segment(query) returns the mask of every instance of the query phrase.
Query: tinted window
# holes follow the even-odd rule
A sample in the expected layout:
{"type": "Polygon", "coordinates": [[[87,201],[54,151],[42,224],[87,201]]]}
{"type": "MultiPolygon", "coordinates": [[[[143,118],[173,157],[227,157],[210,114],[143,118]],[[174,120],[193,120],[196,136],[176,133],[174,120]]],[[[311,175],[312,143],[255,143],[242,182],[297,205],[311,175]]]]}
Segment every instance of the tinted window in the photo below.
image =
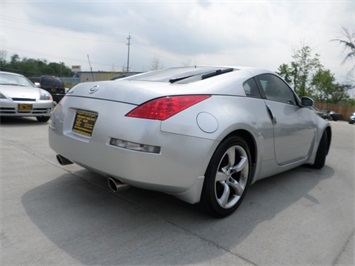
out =
{"type": "Polygon", "coordinates": [[[126,78],[129,80],[140,80],[144,81],[165,82],[176,83],[181,84],[193,82],[218,75],[233,71],[234,69],[230,68],[218,67],[178,67],[176,68],[171,68],[157,71],[149,72],[126,78]]]}
{"type": "Polygon", "coordinates": [[[256,77],[261,89],[262,89],[263,93],[268,100],[276,101],[289,104],[296,104],[296,101],[295,96],[291,89],[283,80],[276,76],[271,74],[264,74],[256,77]]]}
{"type": "Polygon", "coordinates": [[[247,97],[260,98],[261,98],[261,96],[256,83],[254,79],[252,78],[243,83],[243,88],[245,92],[247,97]]]}
{"type": "Polygon", "coordinates": [[[58,78],[54,77],[42,77],[41,80],[41,86],[46,87],[64,87],[64,85],[62,81],[58,78]]]}

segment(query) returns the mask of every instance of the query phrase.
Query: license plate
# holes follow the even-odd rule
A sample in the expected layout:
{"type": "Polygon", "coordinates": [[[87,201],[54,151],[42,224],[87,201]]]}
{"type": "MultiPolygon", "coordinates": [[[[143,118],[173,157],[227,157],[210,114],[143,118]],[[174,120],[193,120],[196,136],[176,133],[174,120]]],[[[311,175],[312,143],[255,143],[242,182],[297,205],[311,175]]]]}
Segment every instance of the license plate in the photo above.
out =
{"type": "Polygon", "coordinates": [[[94,126],[97,119],[97,114],[83,111],[77,111],[73,126],[72,131],[83,135],[91,137],[93,132],[94,126]]]}
{"type": "Polygon", "coordinates": [[[18,104],[18,111],[21,112],[31,112],[32,110],[32,104],[18,104]]]}

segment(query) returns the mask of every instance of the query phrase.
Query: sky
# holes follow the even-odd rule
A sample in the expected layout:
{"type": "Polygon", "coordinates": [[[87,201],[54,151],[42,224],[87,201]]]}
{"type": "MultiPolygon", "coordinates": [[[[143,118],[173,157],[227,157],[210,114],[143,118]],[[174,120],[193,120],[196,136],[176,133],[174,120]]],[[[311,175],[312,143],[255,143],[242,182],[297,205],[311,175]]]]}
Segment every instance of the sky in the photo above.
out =
{"type": "Polygon", "coordinates": [[[335,75],[338,82],[344,82],[354,62],[342,63],[346,53],[341,45],[332,39],[344,39],[343,27],[355,32],[355,1],[351,0],[287,0],[224,0],[164,0],[157,1],[149,0],[23,0],[0,0],[0,49],[6,51],[8,61],[13,54],[18,54],[21,58],[31,58],[45,60],[49,62],[64,62],[68,67],[79,65],[82,71],[121,71],[126,68],[129,54],[129,70],[141,72],[150,70],[154,61],[159,60],[159,65],[164,68],[187,65],[253,66],[276,71],[281,64],[285,63],[289,64],[295,51],[305,45],[311,46],[313,55],[319,54],[320,62],[335,75]]]}

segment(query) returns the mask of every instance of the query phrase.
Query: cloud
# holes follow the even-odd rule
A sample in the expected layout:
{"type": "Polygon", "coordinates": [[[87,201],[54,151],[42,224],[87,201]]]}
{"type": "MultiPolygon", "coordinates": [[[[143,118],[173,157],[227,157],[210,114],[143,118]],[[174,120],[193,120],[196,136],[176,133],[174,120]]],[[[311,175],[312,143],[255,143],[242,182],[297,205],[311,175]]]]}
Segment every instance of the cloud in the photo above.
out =
{"type": "Polygon", "coordinates": [[[297,47],[302,41],[314,48],[315,52],[320,54],[322,63],[340,76],[346,72],[346,66],[341,66],[341,48],[329,40],[336,38],[341,26],[353,26],[354,5],[352,1],[207,1],[200,0],[170,1],[68,1],[44,1],[20,2],[5,1],[2,5],[4,14],[12,19],[3,18],[2,31],[3,47],[12,50],[25,51],[28,58],[34,53],[48,55],[52,58],[60,58],[68,64],[86,64],[87,54],[90,54],[95,66],[101,70],[109,70],[113,68],[120,68],[126,64],[127,54],[127,36],[131,34],[131,69],[137,68],[137,72],[148,69],[153,58],[157,56],[166,67],[179,65],[188,61],[194,64],[241,64],[258,66],[276,70],[278,66],[291,60],[292,48],[297,47]],[[35,40],[28,41],[32,35],[38,36],[35,40]]]}

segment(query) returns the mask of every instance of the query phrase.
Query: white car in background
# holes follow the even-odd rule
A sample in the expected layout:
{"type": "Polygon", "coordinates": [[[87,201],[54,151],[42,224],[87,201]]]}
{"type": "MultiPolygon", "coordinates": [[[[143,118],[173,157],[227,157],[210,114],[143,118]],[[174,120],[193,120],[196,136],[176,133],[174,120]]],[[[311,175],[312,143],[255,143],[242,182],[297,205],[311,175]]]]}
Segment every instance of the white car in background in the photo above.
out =
{"type": "Polygon", "coordinates": [[[0,116],[15,117],[35,117],[40,122],[47,122],[50,118],[53,107],[53,103],[52,96],[46,91],[37,87],[28,79],[22,75],[14,73],[0,71],[0,116]]]}
{"type": "Polygon", "coordinates": [[[352,113],[349,119],[349,124],[354,124],[355,122],[355,112],[353,113],[352,113]]]}

